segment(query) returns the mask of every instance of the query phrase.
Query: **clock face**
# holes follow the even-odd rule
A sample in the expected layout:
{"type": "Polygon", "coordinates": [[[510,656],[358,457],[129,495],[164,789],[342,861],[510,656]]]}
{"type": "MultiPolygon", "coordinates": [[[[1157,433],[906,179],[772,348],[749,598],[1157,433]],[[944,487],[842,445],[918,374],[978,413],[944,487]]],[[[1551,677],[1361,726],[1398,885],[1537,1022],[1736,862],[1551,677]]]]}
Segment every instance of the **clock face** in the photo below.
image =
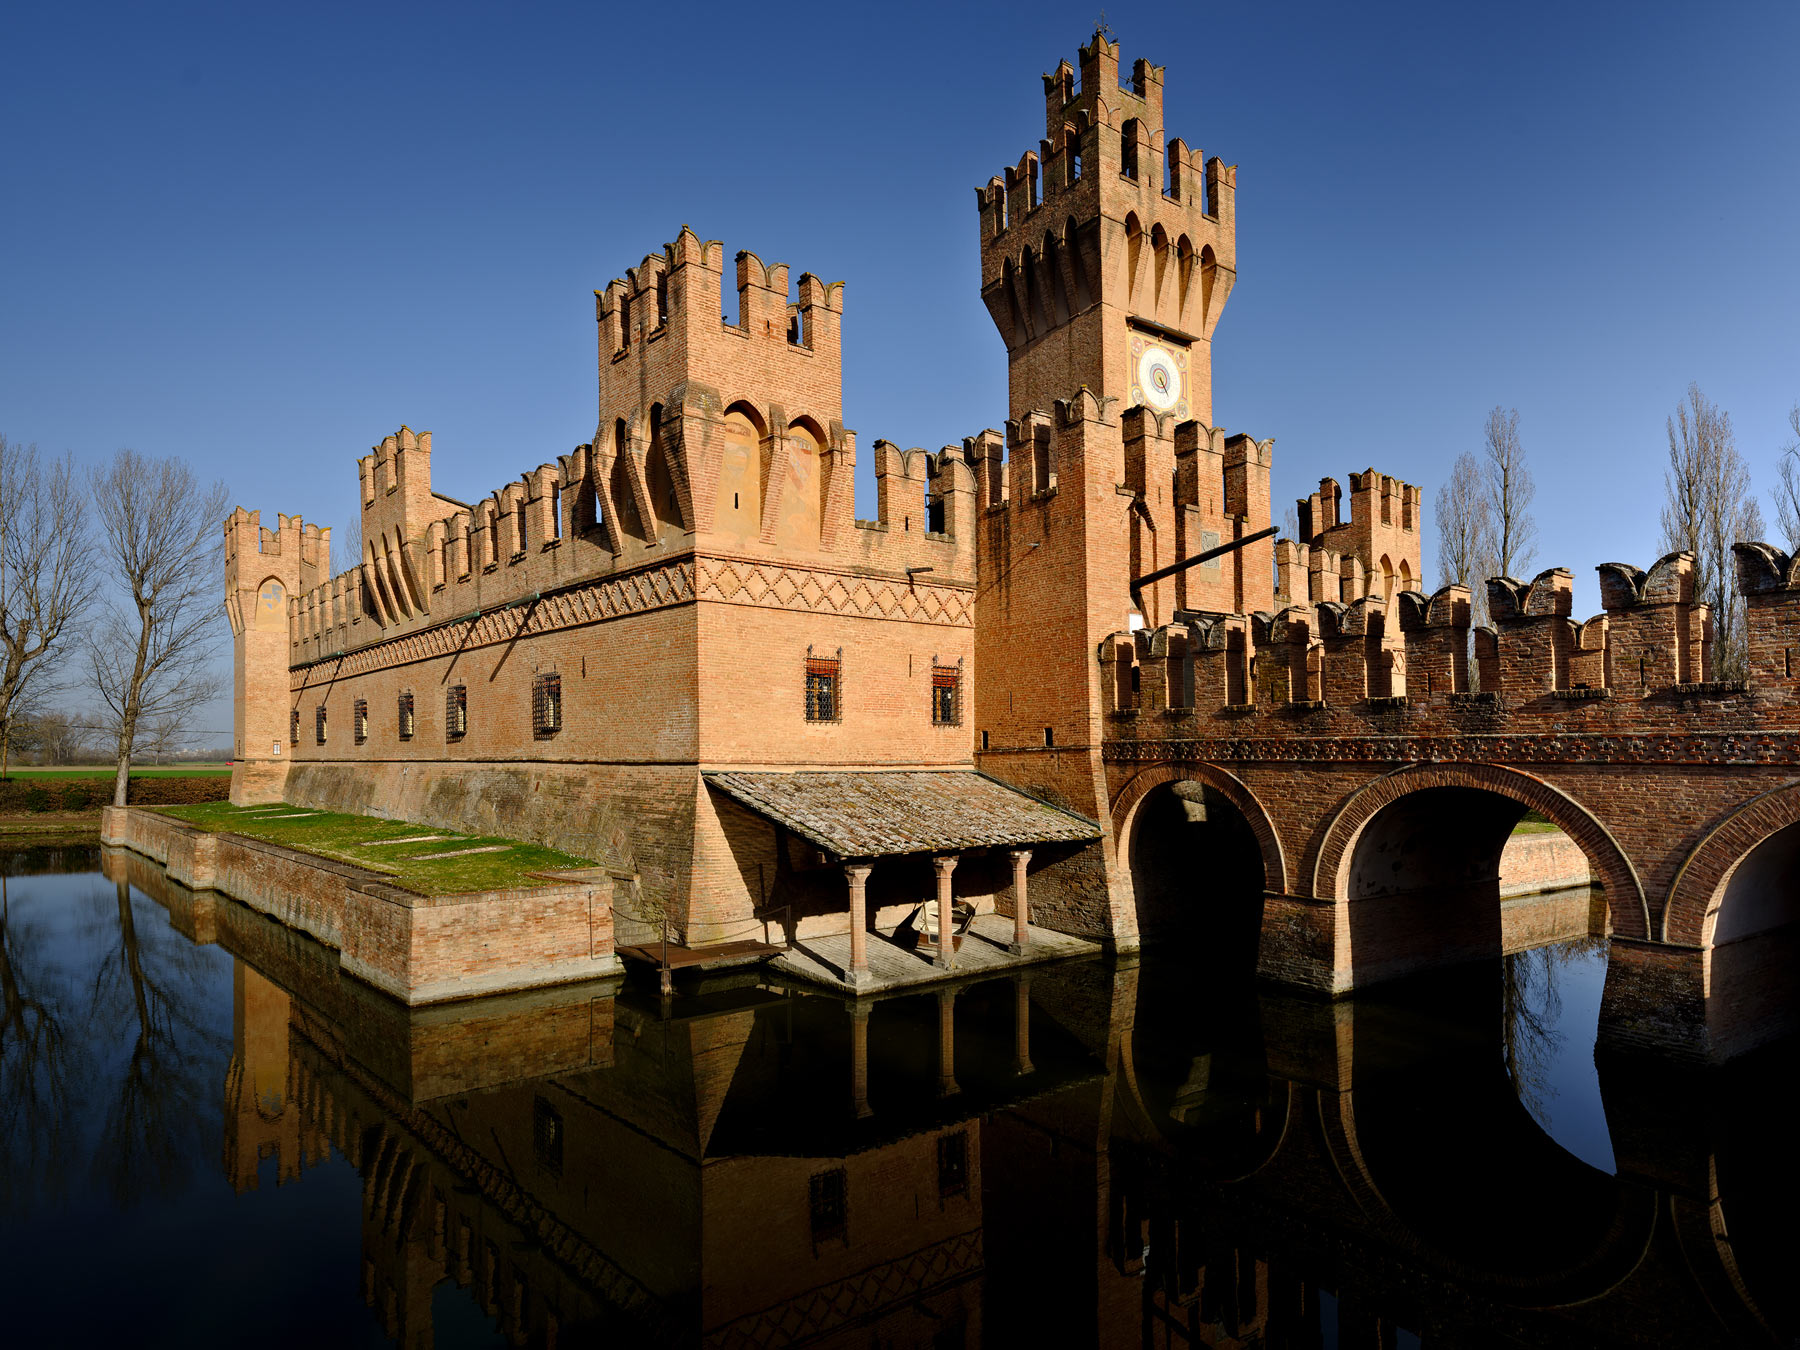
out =
{"type": "Polygon", "coordinates": [[[1135,335],[1132,339],[1133,381],[1131,393],[1134,401],[1162,413],[1173,412],[1185,419],[1188,411],[1185,384],[1187,353],[1135,335]]]}

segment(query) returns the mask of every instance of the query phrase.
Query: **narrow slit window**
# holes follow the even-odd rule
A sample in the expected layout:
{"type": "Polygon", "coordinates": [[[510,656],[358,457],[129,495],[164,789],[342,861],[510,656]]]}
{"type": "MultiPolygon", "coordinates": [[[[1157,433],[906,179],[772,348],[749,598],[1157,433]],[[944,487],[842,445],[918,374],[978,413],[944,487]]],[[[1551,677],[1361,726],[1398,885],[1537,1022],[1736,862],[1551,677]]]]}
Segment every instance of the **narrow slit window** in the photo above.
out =
{"type": "Polygon", "coordinates": [[[533,734],[540,738],[552,736],[561,729],[562,719],[560,675],[554,672],[538,674],[534,679],[533,692],[533,734]]]}
{"type": "Polygon", "coordinates": [[[366,700],[358,699],[353,702],[353,739],[355,744],[360,745],[366,743],[368,736],[368,706],[366,700]]]}
{"type": "Polygon", "coordinates": [[[805,720],[816,722],[833,722],[841,720],[841,659],[815,658],[809,655],[805,669],[805,720]]]}
{"type": "Polygon", "coordinates": [[[468,719],[466,686],[459,685],[450,687],[446,692],[445,733],[448,740],[459,740],[467,734],[468,719]]]}
{"type": "Polygon", "coordinates": [[[527,509],[524,501],[520,500],[517,504],[515,510],[516,548],[515,557],[521,557],[525,554],[527,547],[527,509]]]}
{"type": "Polygon", "coordinates": [[[961,666],[947,666],[934,663],[932,669],[932,683],[931,704],[933,725],[952,726],[959,725],[961,720],[961,666]]]}
{"type": "Polygon", "coordinates": [[[397,714],[397,724],[398,738],[403,741],[412,740],[416,728],[414,695],[410,690],[398,695],[397,714]]]}
{"type": "Polygon", "coordinates": [[[560,483],[551,485],[551,520],[554,539],[559,540],[563,538],[563,523],[562,490],[560,483]]]}

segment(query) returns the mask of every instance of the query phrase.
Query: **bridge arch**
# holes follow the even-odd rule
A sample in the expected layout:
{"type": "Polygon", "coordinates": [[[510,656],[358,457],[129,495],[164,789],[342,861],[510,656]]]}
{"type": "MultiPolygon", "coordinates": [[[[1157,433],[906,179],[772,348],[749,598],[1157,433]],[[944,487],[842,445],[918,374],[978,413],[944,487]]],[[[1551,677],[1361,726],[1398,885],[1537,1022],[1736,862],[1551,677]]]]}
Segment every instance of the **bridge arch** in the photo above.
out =
{"type": "Polygon", "coordinates": [[[1137,774],[1116,794],[1111,811],[1122,872],[1130,878],[1138,930],[1145,941],[1178,936],[1227,970],[1241,958],[1254,963],[1265,893],[1285,891],[1288,867],[1269,812],[1242,781],[1211,764],[1158,765],[1137,774]]]}
{"type": "Polygon", "coordinates": [[[1281,843],[1269,815],[1253,792],[1233,774],[1207,763],[1158,766],[1144,770],[1129,779],[1116,795],[1110,809],[1115,839],[1119,841],[1123,869],[1129,872],[1131,843],[1138,811],[1154,788],[1183,781],[1194,781],[1216,790],[1242,814],[1255,836],[1262,858],[1268,889],[1286,889],[1287,867],[1281,843]]]}
{"type": "Polygon", "coordinates": [[[1800,825],[1800,781],[1770,790],[1742,805],[1713,828],[1689,854],[1677,871],[1663,912],[1660,936],[1666,941],[1706,946],[1712,943],[1723,903],[1732,880],[1751,855],[1793,826],[1800,825]]]}
{"type": "Polygon", "coordinates": [[[1323,832],[1312,870],[1312,894],[1320,899],[1351,900],[1352,862],[1367,825],[1386,808],[1411,795],[1442,789],[1459,789],[1498,795],[1538,812],[1569,836],[1583,850],[1603,887],[1614,932],[1644,939],[1651,933],[1644,892],[1636,870],[1608,829],[1579,803],[1544,780],[1515,769],[1484,763],[1436,763],[1405,766],[1373,781],[1346,798],[1323,832]]]}

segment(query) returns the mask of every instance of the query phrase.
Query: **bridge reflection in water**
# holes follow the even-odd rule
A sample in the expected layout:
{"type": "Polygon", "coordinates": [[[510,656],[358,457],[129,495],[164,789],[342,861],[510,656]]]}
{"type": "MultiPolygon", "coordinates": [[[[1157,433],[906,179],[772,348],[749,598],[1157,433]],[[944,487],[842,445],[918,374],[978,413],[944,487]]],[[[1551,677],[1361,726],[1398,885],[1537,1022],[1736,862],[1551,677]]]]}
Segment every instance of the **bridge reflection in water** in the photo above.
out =
{"type": "MultiPolygon", "coordinates": [[[[185,891],[136,854],[107,853],[104,871],[160,903],[176,930],[233,957],[230,1065],[223,1075],[225,1176],[243,1194],[271,1178],[306,1189],[317,1169],[356,1169],[362,1228],[324,1239],[360,1245],[361,1296],[389,1337],[406,1348],[445,1343],[446,1292],[462,1287],[506,1343],[540,1345],[649,1342],[718,1346],[1055,1344],[1309,1346],[1784,1343],[1800,1328],[1789,1279],[1794,1166],[1783,1123],[1758,1096],[1788,1068],[1778,1051],[1723,1070],[1658,1072],[1637,1061],[1589,1063],[1605,939],[1576,939],[1389,985],[1335,1003],[1266,992],[1164,961],[1067,963],[964,986],[858,1004],[745,975],[674,998],[616,983],[408,1012],[341,974],[330,951],[223,897],[185,891]]],[[[281,1252],[268,1252],[267,1280],[281,1282],[281,1252]]]]}

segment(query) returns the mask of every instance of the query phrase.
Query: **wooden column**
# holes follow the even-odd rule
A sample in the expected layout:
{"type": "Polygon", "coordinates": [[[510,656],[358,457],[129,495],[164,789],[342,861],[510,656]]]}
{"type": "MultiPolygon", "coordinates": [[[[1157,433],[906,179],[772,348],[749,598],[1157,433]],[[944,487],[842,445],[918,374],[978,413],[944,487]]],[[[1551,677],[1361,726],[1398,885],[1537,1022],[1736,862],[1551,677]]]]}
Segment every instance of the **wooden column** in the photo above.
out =
{"type": "Polygon", "coordinates": [[[1008,949],[1011,954],[1022,955],[1027,944],[1028,912],[1027,881],[1027,867],[1031,854],[1029,850],[1012,850],[1010,854],[1013,866],[1014,912],[1014,939],[1008,949]]]}
{"type": "Polygon", "coordinates": [[[953,965],[954,947],[952,933],[952,874],[959,860],[955,855],[933,857],[937,880],[937,913],[938,947],[935,965],[947,969],[953,965]]]}
{"type": "Polygon", "coordinates": [[[844,870],[848,881],[850,926],[850,954],[846,978],[851,987],[862,988],[872,983],[872,976],[868,968],[866,934],[867,925],[865,887],[873,866],[867,864],[846,864],[844,870]]]}

